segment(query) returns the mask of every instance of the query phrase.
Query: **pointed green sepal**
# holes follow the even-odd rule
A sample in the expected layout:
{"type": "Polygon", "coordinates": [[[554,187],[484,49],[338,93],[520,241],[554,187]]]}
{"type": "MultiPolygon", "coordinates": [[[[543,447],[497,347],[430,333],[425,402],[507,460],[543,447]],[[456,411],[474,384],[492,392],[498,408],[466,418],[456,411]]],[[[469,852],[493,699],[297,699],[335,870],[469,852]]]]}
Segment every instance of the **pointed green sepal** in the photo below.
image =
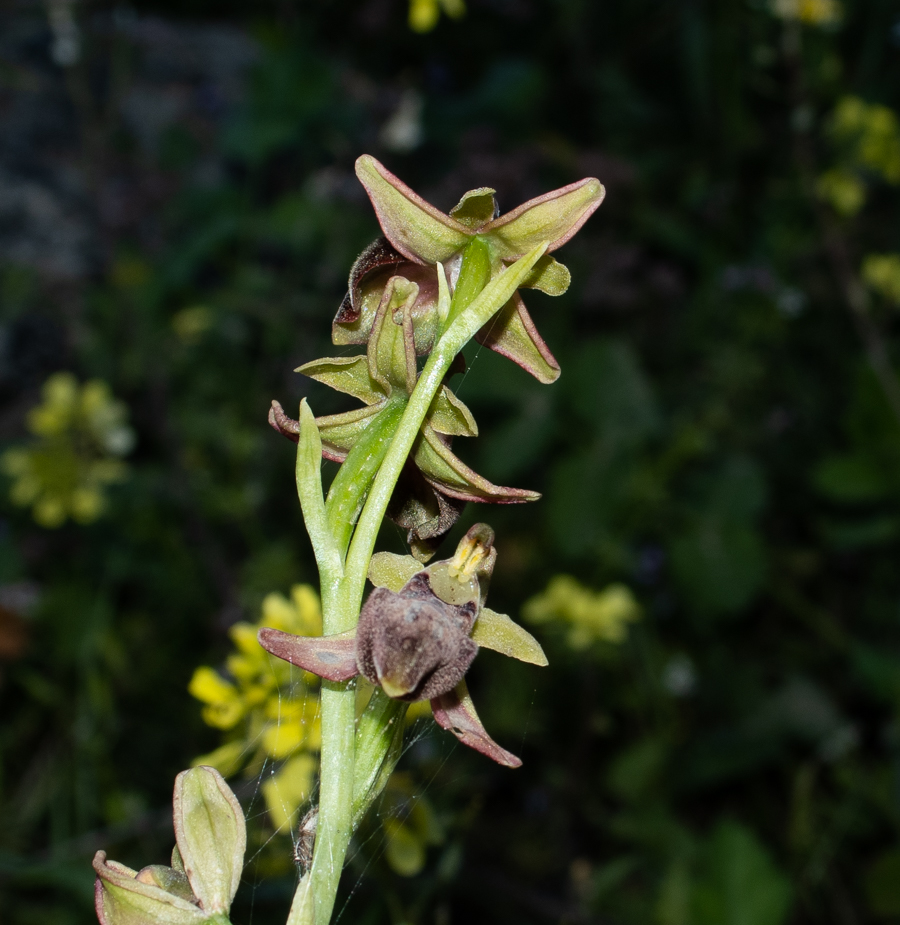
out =
{"type": "Polygon", "coordinates": [[[441,212],[426,202],[370,155],[363,155],[356,161],[356,174],[368,193],[385,236],[397,250],[411,261],[422,264],[447,260],[465,246],[471,233],[464,225],[441,212]]]}
{"type": "Polygon", "coordinates": [[[299,367],[295,371],[301,373],[334,389],[357,398],[367,405],[372,405],[385,400],[387,396],[387,390],[377,381],[371,378],[367,357],[361,356],[326,358],[311,361],[299,367]]]}
{"type": "Polygon", "coordinates": [[[484,226],[479,233],[489,239],[496,252],[504,259],[510,259],[526,253],[541,242],[548,241],[548,251],[554,251],[569,240],[600,205],[605,195],[605,188],[596,178],[587,178],[578,182],[547,193],[524,204],[484,226]]]}
{"type": "Polygon", "coordinates": [[[323,455],[331,461],[342,462],[366,429],[376,418],[383,406],[368,406],[340,414],[318,417],[316,421],[320,434],[323,455]]]}
{"type": "Polygon", "coordinates": [[[466,501],[488,501],[496,503],[518,503],[536,500],[540,497],[539,493],[521,489],[497,486],[481,476],[455,456],[449,447],[431,427],[424,425],[414,448],[414,461],[426,479],[439,490],[455,498],[466,501]]]}
{"type": "Polygon", "coordinates": [[[487,325],[481,329],[476,336],[477,341],[497,353],[513,361],[544,384],[550,384],[559,378],[561,367],[537,330],[520,296],[517,292],[487,325]]]}
{"type": "Polygon", "coordinates": [[[492,650],[527,663],[542,666],[549,664],[541,646],[533,636],[509,617],[487,608],[482,608],[470,636],[478,646],[492,650]]]}

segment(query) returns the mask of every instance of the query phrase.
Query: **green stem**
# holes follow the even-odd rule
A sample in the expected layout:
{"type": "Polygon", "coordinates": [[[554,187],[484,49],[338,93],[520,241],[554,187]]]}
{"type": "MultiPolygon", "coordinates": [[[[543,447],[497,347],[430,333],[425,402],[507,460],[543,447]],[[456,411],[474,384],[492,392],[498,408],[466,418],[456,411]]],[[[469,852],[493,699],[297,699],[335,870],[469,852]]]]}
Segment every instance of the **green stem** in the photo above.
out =
{"type": "Polygon", "coordinates": [[[389,447],[405,407],[405,401],[393,401],[378,413],[351,449],[331,485],[325,505],[327,521],[341,554],[345,555],[356,523],[370,487],[389,447]]]}

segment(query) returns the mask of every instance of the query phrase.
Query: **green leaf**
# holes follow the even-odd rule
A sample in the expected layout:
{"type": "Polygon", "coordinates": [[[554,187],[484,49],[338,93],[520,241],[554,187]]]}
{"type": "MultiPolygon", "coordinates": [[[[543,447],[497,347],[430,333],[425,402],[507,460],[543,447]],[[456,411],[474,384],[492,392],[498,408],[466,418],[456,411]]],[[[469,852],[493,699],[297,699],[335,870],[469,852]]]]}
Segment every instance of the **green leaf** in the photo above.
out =
{"type": "Polygon", "coordinates": [[[880,500],[889,493],[890,487],[873,461],[861,455],[849,454],[830,457],[818,463],[813,472],[813,482],[817,490],[829,498],[843,502],[863,502],[880,500]]]}
{"type": "Polygon", "coordinates": [[[693,905],[695,925],[779,925],[786,921],[791,905],[791,886],[787,878],[774,864],[768,852],[751,831],[736,822],[726,821],[719,824],[704,851],[704,871],[695,888],[693,905]]]}
{"type": "Polygon", "coordinates": [[[478,646],[492,650],[524,662],[541,666],[547,666],[548,662],[542,648],[535,638],[507,615],[498,613],[488,608],[482,608],[470,636],[478,646]]]}

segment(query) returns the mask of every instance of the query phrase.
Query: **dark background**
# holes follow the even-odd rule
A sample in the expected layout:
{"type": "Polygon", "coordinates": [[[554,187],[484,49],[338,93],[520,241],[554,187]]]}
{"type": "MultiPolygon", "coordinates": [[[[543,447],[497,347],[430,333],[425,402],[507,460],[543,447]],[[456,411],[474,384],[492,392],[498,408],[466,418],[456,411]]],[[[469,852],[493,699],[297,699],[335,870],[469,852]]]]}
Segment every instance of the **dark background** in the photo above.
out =
{"type": "MultiPolygon", "coordinates": [[[[103,379],[127,406],[137,437],[126,482],[109,490],[109,510],[94,523],[46,529],[0,495],[0,920],[11,925],[93,922],[91,855],[99,847],[132,866],[165,862],[172,843],[169,808],[173,775],[220,741],[185,690],[195,666],[223,661],[235,619],[256,619],[263,595],[315,577],[292,483],[292,448],[265,425],[272,397],[291,409],[308,393],[318,414],[346,407],[290,370],[332,350],[329,329],[354,257],[378,232],[352,166],[367,151],[445,211],[470,187],[496,186],[502,209],[590,174],[607,185],[607,201],[561,254],[575,280],[564,298],[528,295],[533,316],[564,369],[559,383],[546,388],[489,351],[479,352],[457,393],[476,412],[482,436],[457,448],[488,479],[543,491],[536,505],[468,511],[460,527],[485,518],[497,528],[500,557],[490,603],[513,615],[558,572],[598,589],[619,580],[632,588],[644,611],[625,644],[572,651],[553,626],[538,631],[552,665],[542,671],[486,654],[472,670],[471,685],[487,728],[526,762],[511,773],[435,734],[405,762],[447,831],[420,875],[403,879],[382,863],[376,838],[357,846],[345,886],[344,923],[591,922],[621,925],[849,925],[900,920],[900,428],[866,355],[896,345],[897,309],[874,297],[861,323],[847,301],[865,254],[900,250],[897,189],[868,174],[869,203],[854,218],[838,218],[814,197],[815,178],[837,161],[827,119],[843,95],[896,106],[900,87],[900,12],[889,0],[847,2],[835,26],[784,21],[764,2],[697,0],[469,0],[467,15],[421,35],[409,30],[405,0],[77,3],[78,59],[61,67],[45,5],[7,0],[0,15],[0,445],[29,445],[26,416],[52,372],[103,379]],[[208,307],[214,322],[201,338],[182,338],[171,320],[191,306],[208,307]],[[405,105],[420,133],[397,137],[395,114],[405,105]]],[[[283,923],[294,874],[261,880],[251,870],[232,916],[237,925],[283,923]]]]}

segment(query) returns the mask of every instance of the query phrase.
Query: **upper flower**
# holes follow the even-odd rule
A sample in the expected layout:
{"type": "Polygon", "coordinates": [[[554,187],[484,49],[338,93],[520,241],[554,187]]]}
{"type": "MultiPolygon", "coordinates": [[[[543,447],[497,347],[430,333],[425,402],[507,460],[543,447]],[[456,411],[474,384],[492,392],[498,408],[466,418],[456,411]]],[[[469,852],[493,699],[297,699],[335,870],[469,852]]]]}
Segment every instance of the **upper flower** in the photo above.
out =
{"type": "MultiPolygon", "coordinates": [[[[349,291],[334,321],[333,338],[336,344],[366,343],[388,279],[399,274],[420,285],[413,309],[416,353],[426,354],[452,318],[437,318],[437,281],[431,267],[442,264],[452,288],[458,289],[462,252],[476,239],[485,246],[487,278],[479,281],[482,285],[543,241],[549,242],[548,250],[523,285],[558,296],[567,290],[570,280],[569,270],[548,254],[568,242],[601,203],[606,192],[598,180],[590,177],[540,196],[499,217],[493,188],[481,188],[467,192],[448,216],[426,202],[374,158],[366,154],[357,160],[356,172],[369,195],[386,238],[377,241],[363,253],[350,272],[349,291]]],[[[559,375],[558,363],[538,333],[518,293],[477,336],[478,341],[519,364],[542,382],[553,382],[559,375]]],[[[463,294],[454,292],[455,302],[463,294]]]]}

